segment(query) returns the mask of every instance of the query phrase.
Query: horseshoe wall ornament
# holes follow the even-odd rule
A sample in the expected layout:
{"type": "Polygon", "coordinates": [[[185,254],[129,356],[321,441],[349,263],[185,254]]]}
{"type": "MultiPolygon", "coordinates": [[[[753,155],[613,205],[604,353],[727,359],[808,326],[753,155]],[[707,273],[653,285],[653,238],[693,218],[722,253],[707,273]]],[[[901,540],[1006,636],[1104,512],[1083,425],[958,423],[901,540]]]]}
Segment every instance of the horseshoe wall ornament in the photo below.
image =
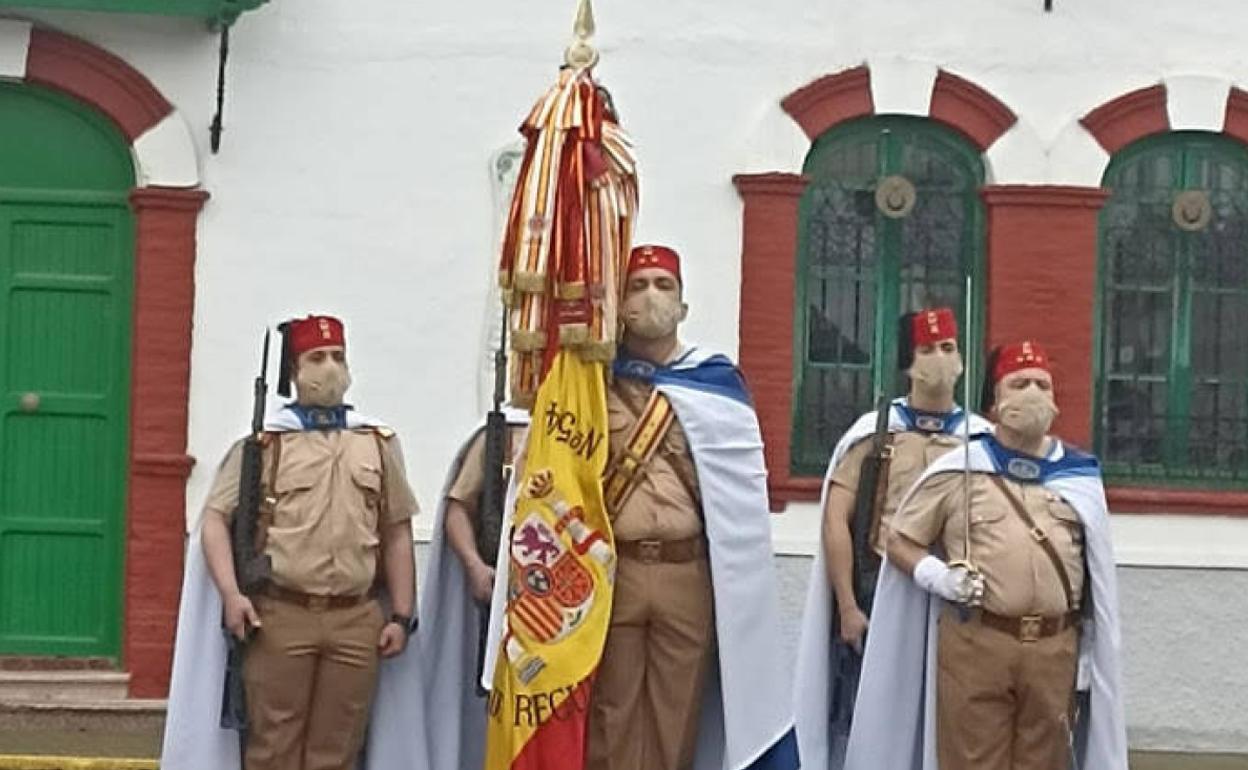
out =
{"type": "Polygon", "coordinates": [[[916,200],[916,191],[914,185],[904,177],[897,174],[879,179],[875,195],[876,206],[885,216],[894,219],[900,219],[905,217],[913,210],[916,200]]]}
{"type": "Polygon", "coordinates": [[[1197,232],[1205,229],[1211,221],[1212,215],[1212,208],[1208,192],[1203,190],[1187,190],[1179,193],[1175,198],[1172,208],[1172,216],[1175,223],[1180,229],[1190,232],[1197,232]]]}

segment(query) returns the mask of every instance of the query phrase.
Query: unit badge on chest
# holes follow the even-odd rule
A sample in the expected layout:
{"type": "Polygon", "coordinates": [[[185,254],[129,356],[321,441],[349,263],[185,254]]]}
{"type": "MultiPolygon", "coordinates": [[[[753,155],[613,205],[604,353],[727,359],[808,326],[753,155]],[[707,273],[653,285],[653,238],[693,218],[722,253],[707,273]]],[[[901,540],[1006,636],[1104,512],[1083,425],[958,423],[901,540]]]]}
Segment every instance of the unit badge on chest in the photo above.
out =
{"type": "Polygon", "coordinates": [[[1024,481],[1033,481],[1037,479],[1041,476],[1041,469],[1039,464],[1033,461],[1022,458],[1011,458],[1007,465],[1007,473],[1014,478],[1024,481]]]}

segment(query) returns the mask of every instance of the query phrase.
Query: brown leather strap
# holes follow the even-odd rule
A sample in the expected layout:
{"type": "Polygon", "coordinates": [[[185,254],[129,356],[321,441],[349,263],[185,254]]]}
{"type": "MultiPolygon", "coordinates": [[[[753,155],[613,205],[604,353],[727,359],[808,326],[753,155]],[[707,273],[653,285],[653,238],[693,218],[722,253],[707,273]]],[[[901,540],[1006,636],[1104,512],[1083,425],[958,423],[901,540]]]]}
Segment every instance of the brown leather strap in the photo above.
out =
{"type": "Polygon", "coordinates": [[[680,540],[663,541],[657,540],[619,541],[615,543],[616,551],[619,556],[647,563],[681,563],[695,560],[706,556],[706,544],[701,535],[680,540]]]}
{"type": "Polygon", "coordinates": [[[976,617],[982,625],[1007,634],[1023,642],[1031,642],[1054,636],[1069,628],[1079,624],[1080,617],[1077,612],[1069,612],[1063,615],[1051,616],[1034,615],[1019,617],[1006,617],[984,610],[979,610],[976,617]]]}
{"type": "MultiPolygon", "coordinates": [[[[671,453],[666,460],[691,499],[700,505],[701,495],[697,479],[696,467],[687,451],[681,454],[671,453]]],[[[651,387],[651,394],[644,403],[639,404],[634,401],[628,393],[617,390],[616,394],[620,402],[624,405],[637,421],[641,420],[644,412],[656,390],[651,387]]],[[[669,426],[667,431],[661,439],[661,445],[667,445],[670,440],[672,426],[669,426]]]]}
{"type": "Polygon", "coordinates": [[[1073,611],[1076,607],[1075,598],[1071,581],[1063,562],[1055,547],[1043,529],[1039,527],[1021,502],[1012,492],[1001,476],[995,474],[990,477],[1010,503],[1012,508],[1027,527],[1032,537],[1042,549],[1052,563],[1062,584],[1067,600],[1068,609],[1073,611]]]}
{"type": "Polygon", "coordinates": [[[887,498],[889,477],[894,450],[895,433],[889,432],[884,438],[880,451],[880,462],[876,479],[869,528],[869,538],[868,545],[869,549],[875,549],[879,540],[879,534],[884,508],[887,498]]]}
{"type": "Polygon", "coordinates": [[[255,540],[258,553],[264,553],[267,546],[268,532],[273,523],[275,500],[274,489],[280,463],[283,433],[279,432],[267,432],[262,435],[262,447],[267,448],[269,452],[268,477],[266,482],[263,473],[260,486],[260,503],[256,526],[255,540]]]}
{"type": "Polygon", "coordinates": [[[611,517],[617,515],[640,482],[659,447],[665,440],[669,429],[675,418],[673,408],[665,396],[654,388],[642,412],[635,422],[624,443],[604,472],[602,482],[605,507],[611,517]]]}
{"type": "Polygon", "coordinates": [[[358,606],[376,597],[372,591],[359,595],[315,595],[289,589],[270,583],[264,590],[264,595],[270,598],[287,603],[294,604],[316,611],[321,611],[329,609],[343,609],[358,606]]]}

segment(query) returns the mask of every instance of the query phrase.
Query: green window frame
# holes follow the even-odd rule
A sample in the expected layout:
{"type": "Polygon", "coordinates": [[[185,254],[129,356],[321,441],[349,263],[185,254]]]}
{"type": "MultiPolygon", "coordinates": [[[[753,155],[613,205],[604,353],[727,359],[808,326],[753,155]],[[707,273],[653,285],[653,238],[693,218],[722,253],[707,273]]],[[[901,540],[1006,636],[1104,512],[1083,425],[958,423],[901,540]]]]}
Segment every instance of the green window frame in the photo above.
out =
{"type": "Polygon", "coordinates": [[[9,7],[30,8],[35,7],[68,10],[128,13],[205,18],[211,22],[233,23],[239,15],[263,5],[268,0],[0,0],[0,8],[9,7]]]}
{"type": "Polygon", "coordinates": [[[1201,132],[1174,132],[1138,141],[1114,155],[1103,181],[1112,192],[1100,216],[1094,410],[1094,441],[1111,481],[1127,484],[1228,489],[1248,489],[1248,347],[1242,335],[1248,327],[1248,147],[1223,135],[1201,132]]]}
{"type": "Polygon", "coordinates": [[[790,471],[797,476],[822,475],[834,442],[861,413],[872,409],[877,393],[899,396],[904,378],[896,366],[897,323],[901,313],[935,305],[954,306],[965,340],[965,276],[972,276],[974,348],[982,344],[984,283],[983,279],[984,209],[978,193],[984,182],[984,166],[979,151],[961,135],[929,119],[903,116],[877,116],[852,121],[829,130],[814,142],[803,167],[811,182],[801,199],[795,293],[794,378],[790,471]],[[886,215],[875,201],[880,180],[897,175],[909,180],[915,192],[913,208],[901,217],[886,215]]]}

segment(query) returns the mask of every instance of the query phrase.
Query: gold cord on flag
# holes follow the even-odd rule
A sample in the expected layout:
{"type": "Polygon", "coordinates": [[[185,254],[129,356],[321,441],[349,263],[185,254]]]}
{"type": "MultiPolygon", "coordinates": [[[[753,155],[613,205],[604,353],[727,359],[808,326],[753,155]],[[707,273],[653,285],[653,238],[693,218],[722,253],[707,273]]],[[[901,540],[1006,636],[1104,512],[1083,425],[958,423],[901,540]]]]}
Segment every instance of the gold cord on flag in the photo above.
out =
{"type": "Polygon", "coordinates": [[[599,57],[590,40],[596,29],[590,0],[582,0],[577,14],[573,38],[556,82],[537,102],[520,127],[526,145],[504,233],[498,278],[509,307],[514,353],[511,367],[512,403],[530,409],[538,387],[560,347],[574,350],[585,360],[610,362],[617,342],[621,280],[631,246],[639,196],[633,142],[621,126],[608,92],[595,81],[592,70],[599,57]]]}

